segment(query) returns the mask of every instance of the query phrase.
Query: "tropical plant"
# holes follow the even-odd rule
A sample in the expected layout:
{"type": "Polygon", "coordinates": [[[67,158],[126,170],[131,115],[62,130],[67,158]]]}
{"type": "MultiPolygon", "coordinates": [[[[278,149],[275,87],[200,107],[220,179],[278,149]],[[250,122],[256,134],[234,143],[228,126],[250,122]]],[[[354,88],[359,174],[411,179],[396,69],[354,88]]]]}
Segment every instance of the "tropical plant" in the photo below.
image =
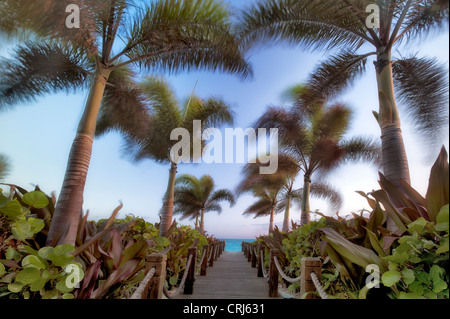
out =
{"type": "MultiPolygon", "coordinates": [[[[205,100],[193,95],[183,106],[179,104],[172,89],[164,79],[155,77],[147,77],[140,85],[142,91],[150,108],[149,112],[145,115],[151,125],[141,128],[142,121],[135,122],[135,126],[125,131],[126,140],[125,153],[134,161],[138,162],[145,159],[151,159],[159,163],[170,164],[169,179],[161,213],[160,235],[164,236],[172,223],[174,199],[174,191],[177,169],[180,161],[191,161],[192,158],[201,157],[205,142],[200,135],[207,128],[233,122],[233,115],[229,107],[223,100],[216,98],[209,98],[205,100]],[[190,134],[187,138],[182,135],[182,140],[178,142],[174,139],[180,135],[173,136],[177,131],[190,134]],[[138,136],[130,137],[129,131],[132,135],[137,129],[146,132],[144,136],[138,136]],[[192,145],[201,149],[198,153],[190,149],[192,145]],[[181,144],[182,146],[180,157],[180,150],[174,151],[174,147],[181,144]]],[[[102,115],[99,119],[101,129],[96,133],[99,135],[116,126],[117,122],[112,118],[102,115]]]]}
{"type": "Polygon", "coordinates": [[[194,176],[187,174],[183,174],[175,180],[175,186],[174,214],[183,214],[183,217],[200,217],[200,225],[199,230],[202,235],[206,234],[204,228],[205,220],[205,213],[216,211],[214,212],[222,213],[222,208],[220,202],[224,201],[228,202],[232,207],[235,203],[235,199],[233,194],[227,189],[216,189],[214,181],[211,176],[205,175],[198,179],[194,176]]]}
{"type": "Polygon", "coordinates": [[[427,145],[438,140],[441,133],[448,124],[448,87],[446,67],[441,65],[436,59],[422,58],[416,56],[392,58],[391,51],[405,42],[411,43],[417,36],[425,36],[436,30],[443,30],[448,27],[449,11],[449,4],[448,0],[392,1],[320,0],[308,1],[286,0],[261,0],[241,12],[240,33],[244,48],[248,48],[263,43],[267,40],[299,45],[314,51],[322,50],[328,53],[333,49],[339,50],[319,65],[311,74],[309,82],[314,83],[311,96],[314,100],[317,96],[330,97],[346,88],[365,72],[367,63],[371,56],[375,56],[376,81],[379,95],[379,111],[374,113],[381,129],[382,155],[383,171],[387,179],[396,186],[400,186],[402,180],[410,184],[408,161],[404,146],[401,128],[400,114],[397,107],[396,98],[417,128],[428,137],[427,145]],[[379,25],[375,28],[367,11],[368,5],[375,5],[379,12],[379,25]],[[359,53],[360,49],[373,46],[374,51],[359,53]]]}
{"type": "MultiPolygon", "coordinates": [[[[229,11],[221,1],[209,0],[161,0],[138,6],[127,0],[76,1],[44,0],[4,0],[0,8],[2,16],[17,18],[22,27],[31,30],[41,38],[21,44],[10,59],[3,59],[0,86],[0,109],[18,102],[25,102],[47,93],[64,91],[68,92],[89,88],[89,93],[84,110],[69,157],[65,175],[48,238],[50,243],[57,231],[69,223],[70,228],[62,242],[74,244],[83,200],[83,193],[91,155],[98,114],[103,102],[117,102],[107,107],[115,109],[115,115],[121,110],[138,118],[146,109],[133,82],[133,74],[127,67],[136,66],[142,70],[175,72],[194,69],[225,71],[245,77],[251,75],[251,70],[241,54],[229,23],[229,11]],[[66,8],[69,4],[78,6],[80,10],[80,28],[67,28],[66,8]]],[[[124,123],[129,123],[124,115],[124,123]]]]}
{"type": "MultiPolygon", "coordinates": [[[[429,297],[444,296],[448,293],[441,280],[447,280],[448,286],[448,277],[440,268],[446,268],[445,264],[448,260],[448,209],[449,169],[446,149],[443,148],[431,171],[427,193],[424,197],[407,183],[403,181],[402,188],[395,187],[380,173],[380,189],[367,194],[360,192],[368,201],[373,210],[368,218],[360,216],[354,216],[352,224],[327,217],[327,227],[320,229],[327,243],[325,250],[327,254],[339,270],[342,282],[349,282],[355,287],[363,288],[362,280],[367,266],[373,264],[378,266],[382,275],[384,285],[393,288],[392,296],[400,298],[417,297],[417,291],[421,291],[429,297]]],[[[360,291],[360,297],[364,297],[368,291],[367,287],[360,291]]]]}
{"type": "Polygon", "coordinates": [[[341,164],[363,160],[367,162],[377,164],[380,158],[380,152],[378,144],[369,138],[357,137],[344,141],[344,136],[348,132],[351,118],[351,112],[350,108],[340,103],[336,103],[332,105],[327,105],[326,100],[317,99],[313,101],[309,100],[311,87],[302,85],[293,87],[292,92],[295,97],[295,105],[290,111],[280,107],[271,106],[265,112],[255,123],[253,127],[268,128],[278,128],[281,152],[288,154],[294,160],[290,162],[295,164],[302,173],[304,178],[301,211],[301,224],[305,226],[310,220],[310,197],[312,190],[318,195],[334,201],[333,205],[338,209],[340,202],[339,197],[335,191],[328,185],[316,182],[311,185],[313,175],[317,172],[322,174],[330,172],[341,164]]]}

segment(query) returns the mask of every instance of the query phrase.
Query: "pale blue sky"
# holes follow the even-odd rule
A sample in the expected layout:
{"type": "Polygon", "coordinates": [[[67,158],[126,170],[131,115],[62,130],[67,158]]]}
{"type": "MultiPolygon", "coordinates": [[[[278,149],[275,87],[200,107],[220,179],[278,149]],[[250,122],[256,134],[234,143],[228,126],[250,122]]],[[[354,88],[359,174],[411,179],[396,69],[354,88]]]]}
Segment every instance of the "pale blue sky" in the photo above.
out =
{"type": "MultiPolygon", "coordinates": [[[[0,113],[0,153],[6,154],[12,161],[13,167],[7,181],[29,189],[37,183],[45,192],[60,191],[70,147],[80,118],[86,97],[86,92],[76,95],[54,94],[0,113]]],[[[201,97],[214,96],[222,97],[232,106],[237,116],[235,127],[247,128],[262,114],[268,104],[283,105],[281,94],[287,87],[305,80],[317,62],[324,58],[323,54],[309,54],[300,48],[279,45],[250,52],[249,57],[254,69],[254,79],[243,81],[231,75],[196,72],[169,77],[169,81],[180,99],[184,99],[190,95],[197,80],[196,94],[201,97]]],[[[84,210],[90,209],[90,219],[107,218],[121,200],[125,207],[120,211],[119,218],[131,213],[152,222],[159,221],[158,213],[167,184],[169,166],[159,165],[149,160],[134,165],[121,155],[122,138],[117,134],[111,133],[95,141],[85,192],[84,210]]],[[[268,231],[268,217],[256,219],[240,215],[254,200],[249,196],[242,196],[231,210],[225,204],[222,215],[211,213],[206,216],[205,230],[219,238],[250,238],[268,231]]],[[[372,64],[368,63],[368,72],[340,100],[348,103],[354,110],[355,115],[350,135],[363,135],[379,137],[380,131],[371,111],[378,109],[377,92],[372,64]]],[[[369,166],[362,164],[342,167],[326,177],[327,182],[339,188],[344,198],[344,204],[340,211],[341,216],[367,208],[366,201],[354,192],[360,190],[367,192],[378,188],[377,172],[369,166]]],[[[426,191],[430,167],[438,154],[438,150],[427,150],[414,129],[408,125],[407,119],[403,116],[403,132],[410,163],[412,183],[423,195],[426,191]]],[[[184,165],[179,166],[179,174],[188,173],[196,175],[211,174],[218,187],[234,189],[240,180],[241,164],[184,165]]],[[[403,50],[402,55],[419,52],[419,56],[436,57],[448,66],[449,56],[448,30],[443,34],[419,41],[403,50]]],[[[313,198],[311,207],[330,214],[327,203],[313,198]]],[[[300,216],[299,207],[291,209],[291,218],[298,221],[300,216]]],[[[275,217],[275,224],[281,227],[283,217],[281,213],[275,217]]],[[[440,142],[448,148],[448,136],[440,142]]],[[[8,49],[2,48],[0,55],[5,55],[8,49]]],[[[182,220],[182,224],[193,224],[189,221],[182,220]]],[[[296,185],[301,188],[301,182],[296,185]]]]}

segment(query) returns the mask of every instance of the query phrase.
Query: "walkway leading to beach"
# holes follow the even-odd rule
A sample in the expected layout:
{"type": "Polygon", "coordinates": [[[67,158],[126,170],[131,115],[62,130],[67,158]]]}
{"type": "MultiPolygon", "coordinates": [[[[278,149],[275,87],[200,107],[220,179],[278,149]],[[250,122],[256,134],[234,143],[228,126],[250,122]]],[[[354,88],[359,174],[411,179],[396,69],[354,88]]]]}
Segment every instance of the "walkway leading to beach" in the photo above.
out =
{"type": "Polygon", "coordinates": [[[273,299],[268,297],[268,284],[266,279],[257,276],[257,269],[251,267],[251,265],[244,256],[242,252],[233,252],[225,251],[218,260],[214,262],[214,267],[207,267],[207,276],[201,276],[197,274],[192,295],[186,295],[180,294],[176,299],[273,299]]]}

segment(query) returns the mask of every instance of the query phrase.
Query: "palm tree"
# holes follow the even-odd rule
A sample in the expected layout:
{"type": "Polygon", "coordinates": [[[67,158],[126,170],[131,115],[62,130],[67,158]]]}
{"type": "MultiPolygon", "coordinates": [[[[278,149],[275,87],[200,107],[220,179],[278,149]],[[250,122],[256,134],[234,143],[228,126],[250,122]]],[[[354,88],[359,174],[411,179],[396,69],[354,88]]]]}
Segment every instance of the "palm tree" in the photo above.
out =
{"type": "MultiPolygon", "coordinates": [[[[256,197],[257,201],[245,210],[243,215],[255,215],[255,218],[270,215],[269,233],[273,231],[274,215],[281,212],[281,208],[278,209],[281,197],[286,201],[295,194],[293,194],[293,183],[298,173],[298,169],[290,156],[285,154],[278,154],[278,170],[273,174],[260,174],[260,167],[265,166],[257,159],[248,163],[243,167],[242,172],[244,176],[235,191],[238,196],[249,193],[256,197]]],[[[283,206],[285,210],[285,216],[283,226],[283,230],[288,225],[289,219],[289,212],[290,202],[289,205],[283,206]]]]}
{"type": "Polygon", "coordinates": [[[9,173],[10,167],[11,166],[9,160],[5,155],[1,154],[0,155],[0,180],[4,179],[7,175],[9,173]]]}
{"type": "MultiPolygon", "coordinates": [[[[216,98],[201,99],[193,94],[182,107],[176,98],[172,89],[164,79],[156,77],[146,77],[139,86],[149,106],[149,110],[146,116],[147,120],[138,119],[135,123],[125,130],[120,128],[120,132],[125,133],[126,145],[124,153],[137,162],[146,159],[150,159],[162,164],[170,164],[169,179],[161,213],[160,235],[164,237],[172,223],[174,204],[174,190],[178,165],[182,159],[189,161],[203,155],[192,151],[192,147],[198,140],[202,151],[205,143],[201,135],[206,128],[217,127],[225,123],[233,124],[233,114],[228,106],[223,100],[216,98]],[[189,134],[188,152],[181,157],[177,154],[173,153],[173,149],[176,144],[183,143],[172,139],[172,133],[177,129],[185,129],[189,134]],[[200,121],[198,128],[194,126],[194,121],[200,121]],[[142,127],[148,122],[148,126],[142,127]]],[[[108,116],[112,112],[106,111],[100,115],[97,134],[98,136],[112,129],[116,129],[122,118],[121,116],[114,117],[108,116]]]]}
{"type": "Polygon", "coordinates": [[[199,230],[201,234],[205,234],[204,228],[205,214],[206,213],[214,211],[220,213],[222,212],[221,201],[227,201],[230,205],[231,208],[235,203],[234,195],[228,189],[222,189],[216,190],[214,182],[211,176],[205,175],[198,179],[194,176],[188,174],[184,174],[176,179],[175,198],[175,206],[174,213],[181,213],[185,217],[197,217],[196,226],[197,229],[197,226],[198,217],[200,217],[200,225],[199,230]]]}
{"type": "Polygon", "coordinates": [[[400,116],[396,101],[398,99],[420,132],[428,134],[430,141],[434,141],[448,124],[448,84],[446,67],[438,63],[435,59],[421,58],[415,56],[392,58],[391,53],[394,48],[419,36],[424,37],[432,31],[448,28],[449,8],[449,0],[409,0],[399,1],[377,0],[263,0],[241,12],[240,33],[244,47],[248,48],[268,40],[298,44],[308,49],[329,51],[336,48],[340,51],[321,63],[312,74],[309,82],[314,82],[316,91],[311,95],[333,96],[354,82],[366,69],[367,62],[371,55],[375,57],[376,82],[379,94],[379,111],[374,113],[381,129],[382,151],[382,165],[385,177],[399,187],[401,179],[410,184],[409,168],[402,135],[400,116]],[[367,22],[371,17],[366,11],[369,4],[376,4],[380,11],[379,28],[375,29],[367,22]],[[358,49],[371,47],[375,50],[359,53],[358,49]]]}
{"type": "MultiPolygon", "coordinates": [[[[310,201],[312,177],[316,171],[324,175],[343,163],[363,160],[370,163],[380,164],[380,150],[377,142],[361,137],[355,137],[349,140],[344,140],[344,135],[348,132],[351,116],[350,108],[337,102],[329,106],[325,100],[309,101],[310,93],[309,87],[300,85],[294,87],[291,91],[296,98],[296,104],[290,111],[280,107],[271,106],[266,111],[255,123],[253,127],[268,128],[278,128],[279,134],[281,151],[290,155],[300,171],[302,171],[304,178],[301,211],[301,225],[309,224],[310,218],[310,201]]],[[[330,190],[328,198],[332,200],[337,198],[330,187],[325,184],[315,183],[314,191],[317,195],[326,194],[326,190],[330,190]]]]}
{"type": "Polygon", "coordinates": [[[253,195],[258,199],[244,211],[243,215],[254,215],[254,219],[261,217],[270,216],[269,227],[269,233],[272,233],[274,229],[274,215],[279,212],[276,208],[278,201],[278,196],[279,190],[269,188],[265,188],[258,191],[254,191],[253,195]]]}
{"type": "MultiPolygon", "coordinates": [[[[130,72],[120,72],[124,67],[135,66],[142,70],[160,71],[174,73],[190,69],[218,70],[246,77],[251,75],[251,70],[243,58],[228,21],[230,15],[225,5],[219,0],[164,0],[152,1],[149,5],[137,6],[128,0],[3,0],[0,15],[17,18],[23,28],[32,30],[40,39],[19,45],[11,59],[2,61],[3,68],[0,72],[0,109],[15,103],[28,101],[50,92],[66,91],[70,92],[81,89],[89,89],[88,97],[69,156],[66,172],[48,235],[48,244],[68,226],[66,237],[62,236],[60,243],[74,244],[83,201],[83,193],[89,166],[98,115],[108,87],[113,86],[112,79],[132,78],[130,72]],[[70,3],[80,7],[80,29],[68,28],[66,24],[67,15],[65,9],[70,3]]],[[[114,93],[127,93],[122,101],[131,100],[142,107],[141,101],[133,85],[119,84],[114,93]]],[[[3,20],[2,31],[11,34],[15,32],[5,29],[3,20]]],[[[120,105],[132,109],[129,105],[120,105]]]]}
{"type": "MultiPolygon", "coordinates": [[[[282,150],[278,157],[278,169],[276,173],[272,175],[259,175],[260,162],[245,164],[243,171],[245,176],[237,188],[237,193],[251,192],[259,199],[245,211],[243,215],[254,214],[255,218],[267,215],[270,215],[270,231],[273,231],[273,223],[274,215],[284,211],[282,231],[289,232],[290,213],[290,209],[293,202],[302,204],[303,200],[303,188],[298,189],[294,189],[294,183],[298,174],[300,173],[300,168],[295,158],[282,150]]],[[[323,183],[313,183],[309,185],[311,196],[329,201],[333,210],[338,210],[342,203],[341,195],[332,187],[323,183]]]]}

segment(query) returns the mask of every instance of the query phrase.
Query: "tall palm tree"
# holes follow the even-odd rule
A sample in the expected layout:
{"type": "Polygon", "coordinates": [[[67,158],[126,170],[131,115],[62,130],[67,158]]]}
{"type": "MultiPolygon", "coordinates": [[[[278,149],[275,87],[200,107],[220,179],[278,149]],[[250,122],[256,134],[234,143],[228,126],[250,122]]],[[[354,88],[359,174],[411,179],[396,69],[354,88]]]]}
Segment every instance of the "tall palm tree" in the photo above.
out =
{"type": "Polygon", "coordinates": [[[176,179],[175,196],[175,206],[174,213],[181,213],[185,217],[200,217],[200,223],[199,230],[201,234],[205,233],[204,227],[205,221],[205,213],[214,211],[220,213],[222,212],[222,208],[219,202],[224,201],[228,202],[233,207],[235,203],[234,195],[228,189],[215,189],[215,184],[211,176],[205,175],[198,179],[194,176],[188,174],[184,174],[176,179]]]}
{"type": "Polygon", "coordinates": [[[321,94],[331,96],[352,84],[366,69],[366,64],[370,57],[375,56],[376,81],[379,95],[379,111],[374,113],[381,129],[383,171],[387,179],[399,187],[401,179],[410,183],[409,168],[401,128],[400,116],[396,101],[396,97],[419,130],[429,136],[431,141],[436,140],[448,123],[448,91],[447,70],[434,59],[415,57],[391,57],[392,49],[419,36],[424,37],[432,31],[448,28],[449,10],[449,0],[406,0],[400,1],[378,0],[262,0],[242,12],[240,27],[240,33],[244,47],[248,48],[268,40],[299,45],[309,49],[329,52],[333,49],[340,50],[318,66],[309,79],[315,83],[316,92],[311,95],[321,94]],[[379,29],[373,28],[370,13],[365,13],[369,4],[376,4],[379,9],[379,29]],[[363,52],[359,49],[370,47],[374,49],[363,52]]]}
{"type": "MultiPolygon", "coordinates": [[[[343,163],[363,160],[370,163],[380,164],[381,153],[378,143],[370,139],[361,137],[355,137],[349,140],[344,140],[344,136],[348,132],[351,116],[351,108],[337,102],[329,106],[325,100],[309,101],[310,93],[309,86],[294,86],[292,91],[296,96],[296,105],[289,110],[279,107],[272,106],[255,122],[254,127],[269,128],[278,128],[279,132],[280,146],[282,152],[289,154],[302,173],[304,178],[301,211],[301,225],[309,224],[310,218],[310,201],[312,177],[317,172],[323,174],[328,173],[343,163]]],[[[333,198],[332,191],[326,184],[317,184],[314,186],[319,196],[324,190],[330,189],[330,199],[333,198]]]]}
{"type": "MultiPolygon", "coordinates": [[[[88,89],[89,93],[68,160],[66,172],[48,235],[49,244],[60,230],[68,227],[67,233],[59,243],[74,243],[83,201],[83,194],[90,161],[97,119],[108,86],[114,85],[110,79],[130,78],[130,74],[113,76],[124,67],[135,66],[142,70],[159,71],[175,73],[181,71],[195,69],[224,71],[246,77],[251,75],[251,70],[242,56],[229,23],[229,11],[220,0],[158,0],[140,6],[134,5],[132,0],[3,0],[0,15],[17,18],[22,28],[32,30],[40,39],[20,45],[11,59],[2,61],[3,68],[0,72],[0,109],[18,102],[25,102],[49,92],[67,91],[71,92],[78,89],[88,89]],[[68,28],[66,8],[70,3],[80,7],[80,28],[68,28]]],[[[126,85],[119,85],[118,91],[128,92],[128,98],[140,103],[139,96],[133,88],[126,85]]],[[[4,22],[0,26],[5,33],[4,22]]]]}
{"type": "MultiPolygon", "coordinates": [[[[225,123],[233,124],[233,113],[223,100],[216,98],[202,99],[193,95],[182,105],[178,102],[174,92],[168,83],[163,78],[153,77],[146,77],[139,86],[149,108],[145,121],[139,119],[132,125],[125,130],[119,129],[125,136],[126,146],[124,152],[136,162],[146,159],[150,159],[162,164],[170,164],[169,177],[167,188],[161,213],[161,219],[160,232],[161,236],[165,235],[172,223],[174,204],[174,190],[178,165],[182,159],[191,161],[202,155],[192,151],[194,144],[199,142],[199,146],[203,151],[205,143],[201,135],[206,128],[217,127],[225,123]],[[183,158],[172,152],[175,145],[184,142],[171,139],[175,129],[186,129],[189,133],[189,142],[187,154],[183,154],[183,158]],[[198,129],[194,126],[194,121],[200,121],[198,129]],[[148,127],[141,127],[147,123],[148,127]]],[[[98,136],[112,129],[116,129],[122,120],[121,116],[111,117],[109,111],[105,111],[99,116],[97,134],[98,136]]]]}

